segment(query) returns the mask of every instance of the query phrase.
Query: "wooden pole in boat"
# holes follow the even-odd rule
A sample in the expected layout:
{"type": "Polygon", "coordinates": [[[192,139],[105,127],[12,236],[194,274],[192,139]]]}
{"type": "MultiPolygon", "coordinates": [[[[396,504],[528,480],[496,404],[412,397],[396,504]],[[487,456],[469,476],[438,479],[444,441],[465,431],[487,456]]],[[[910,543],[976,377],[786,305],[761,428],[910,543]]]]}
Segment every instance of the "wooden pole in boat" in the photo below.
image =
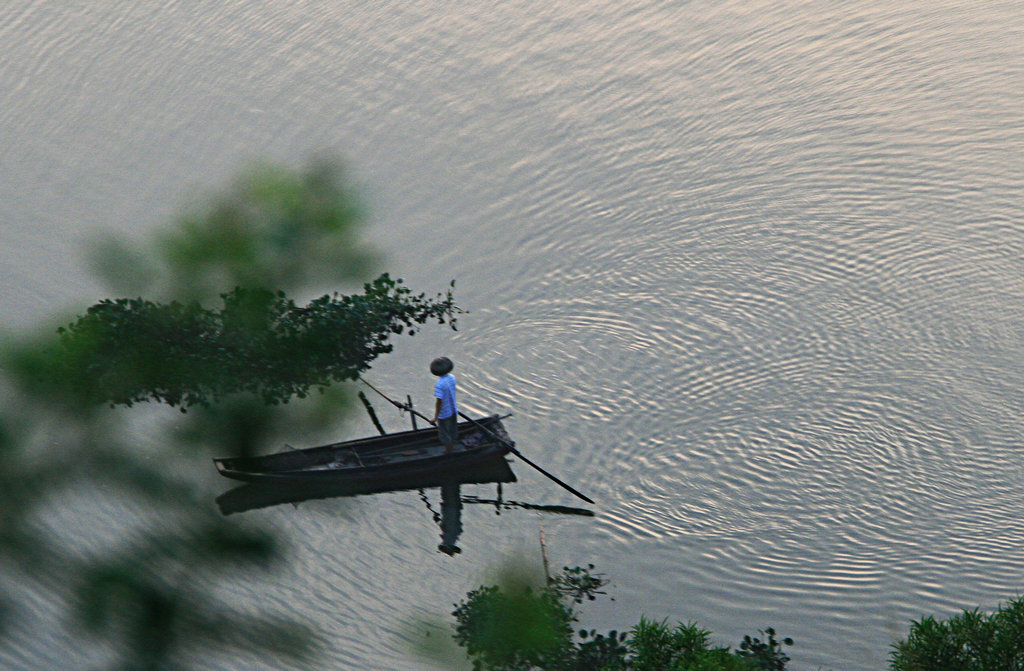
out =
{"type": "Polygon", "coordinates": [[[369,415],[374,425],[378,430],[381,435],[386,435],[386,432],[382,426],[372,406],[364,393],[361,390],[358,395],[369,415]]]}
{"type": "MultiPolygon", "coordinates": [[[[520,459],[574,495],[589,503],[594,504],[593,500],[559,479],[523,455],[512,442],[506,440],[485,426],[460,411],[459,415],[490,435],[504,445],[512,453],[520,459]]],[[[409,407],[393,400],[381,391],[363,379],[359,378],[366,385],[398,408],[408,410],[433,425],[430,419],[409,407]]]]}

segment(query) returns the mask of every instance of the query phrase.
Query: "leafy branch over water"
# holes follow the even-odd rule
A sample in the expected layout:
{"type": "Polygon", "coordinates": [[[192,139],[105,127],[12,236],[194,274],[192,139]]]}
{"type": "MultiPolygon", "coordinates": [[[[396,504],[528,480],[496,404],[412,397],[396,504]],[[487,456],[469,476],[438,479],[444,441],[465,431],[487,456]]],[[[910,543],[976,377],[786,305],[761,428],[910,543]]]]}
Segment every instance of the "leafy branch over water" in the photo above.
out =
{"type": "Polygon", "coordinates": [[[58,346],[22,356],[19,364],[35,379],[52,387],[51,393],[65,395],[82,402],[129,406],[148,399],[184,408],[197,405],[206,406],[232,394],[248,392],[268,404],[286,403],[293,397],[304,398],[312,387],[324,389],[333,383],[356,379],[377,357],[393,350],[389,337],[404,333],[414,335],[418,326],[432,320],[455,328],[459,308],[453,303],[452,288],[434,298],[414,294],[399,280],[384,274],[364,285],[363,294],[323,296],[301,307],[280,291],[239,287],[221,296],[223,308],[207,310],[198,301],[159,303],[139,298],[100,301],[69,327],[61,328],[58,346]]]}

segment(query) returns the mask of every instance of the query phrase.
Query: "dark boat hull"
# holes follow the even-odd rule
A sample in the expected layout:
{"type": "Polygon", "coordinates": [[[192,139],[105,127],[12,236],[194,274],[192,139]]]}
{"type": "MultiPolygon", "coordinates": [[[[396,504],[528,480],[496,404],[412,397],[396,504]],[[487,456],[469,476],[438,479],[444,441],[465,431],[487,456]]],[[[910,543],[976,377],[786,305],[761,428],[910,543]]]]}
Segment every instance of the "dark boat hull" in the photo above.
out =
{"type": "Polygon", "coordinates": [[[222,514],[226,515],[288,503],[297,504],[305,501],[443,487],[454,485],[504,483],[516,482],[516,478],[505,459],[483,464],[454,476],[450,475],[431,477],[414,476],[406,478],[394,477],[386,480],[368,481],[341,481],[309,480],[269,483],[264,481],[241,484],[217,497],[216,502],[222,514]]]}
{"type": "Polygon", "coordinates": [[[436,429],[431,428],[397,433],[258,457],[214,459],[218,471],[226,477],[253,483],[301,484],[320,483],[327,485],[345,485],[359,493],[431,486],[454,478],[460,481],[510,482],[515,480],[505,458],[511,444],[498,416],[459,423],[459,444],[454,452],[446,454],[438,441],[436,429]],[[478,425],[486,426],[487,431],[481,430],[478,425]]]}

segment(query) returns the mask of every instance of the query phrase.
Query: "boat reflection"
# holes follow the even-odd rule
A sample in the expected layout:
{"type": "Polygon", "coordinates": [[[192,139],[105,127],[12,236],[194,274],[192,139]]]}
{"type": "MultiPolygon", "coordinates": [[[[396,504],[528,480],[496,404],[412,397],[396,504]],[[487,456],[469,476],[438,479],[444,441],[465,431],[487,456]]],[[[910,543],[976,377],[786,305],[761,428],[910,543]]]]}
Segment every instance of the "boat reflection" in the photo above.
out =
{"type": "Polygon", "coordinates": [[[294,504],[317,499],[343,498],[389,492],[417,491],[439,528],[441,541],[437,550],[451,556],[460,553],[458,540],[463,530],[462,511],[464,506],[470,504],[493,506],[496,514],[512,510],[520,509],[566,515],[593,517],[594,513],[590,510],[565,506],[537,504],[504,500],[501,484],[516,481],[515,475],[506,466],[505,470],[492,473],[490,479],[480,477],[479,473],[465,478],[454,478],[396,486],[380,487],[354,486],[350,483],[294,482],[277,484],[249,483],[234,488],[217,497],[216,502],[222,514],[227,515],[289,503],[294,504]],[[461,490],[463,484],[497,484],[496,498],[482,498],[472,495],[463,496],[461,490]],[[434,488],[440,490],[440,511],[434,510],[427,492],[434,488]]]}

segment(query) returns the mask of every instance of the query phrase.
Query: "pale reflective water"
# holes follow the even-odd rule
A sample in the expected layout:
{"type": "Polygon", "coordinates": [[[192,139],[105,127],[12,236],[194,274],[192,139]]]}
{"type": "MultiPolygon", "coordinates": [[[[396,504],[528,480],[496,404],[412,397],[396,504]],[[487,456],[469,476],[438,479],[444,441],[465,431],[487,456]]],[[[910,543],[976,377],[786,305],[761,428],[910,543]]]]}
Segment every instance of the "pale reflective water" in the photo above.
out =
{"type": "MultiPolygon", "coordinates": [[[[409,657],[403,619],[447,611],[500,558],[518,549],[536,558],[541,526],[555,565],[593,562],[613,578],[616,601],[586,607],[583,625],[619,629],[646,616],[699,621],[727,644],[768,625],[795,639],[792,669],[878,670],[910,618],[996,604],[1024,589],[1024,200],[1024,15],[1018,2],[962,3],[524,3],[454,9],[449,3],[292,2],[68,3],[16,0],[0,8],[0,310],[9,329],[93,300],[99,288],[82,269],[81,239],[98,228],[139,236],[256,156],[296,163],[325,148],[345,155],[374,215],[371,234],[388,255],[387,267],[419,289],[440,289],[453,277],[467,314],[455,339],[439,331],[404,342],[377,370],[375,383],[429,401],[426,362],[441,349],[457,360],[464,403],[477,410],[514,410],[506,425],[524,451],[599,501],[595,520],[466,506],[460,556],[437,553],[438,531],[419,496],[394,494],[341,507],[325,501],[245,513],[272,518],[297,531],[294,560],[284,576],[258,588],[236,586],[240,607],[280,607],[311,618],[332,636],[324,668],[426,668],[409,657]]],[[[52,668],[66,642],[42,636],[6,653],[10,668],[52,668]]],[[[519,464],[515,499],[574,505],[571,496],[519,464]]],[[[199,668],[261,668],[242,656],[198,663],[199,668]]]]}

